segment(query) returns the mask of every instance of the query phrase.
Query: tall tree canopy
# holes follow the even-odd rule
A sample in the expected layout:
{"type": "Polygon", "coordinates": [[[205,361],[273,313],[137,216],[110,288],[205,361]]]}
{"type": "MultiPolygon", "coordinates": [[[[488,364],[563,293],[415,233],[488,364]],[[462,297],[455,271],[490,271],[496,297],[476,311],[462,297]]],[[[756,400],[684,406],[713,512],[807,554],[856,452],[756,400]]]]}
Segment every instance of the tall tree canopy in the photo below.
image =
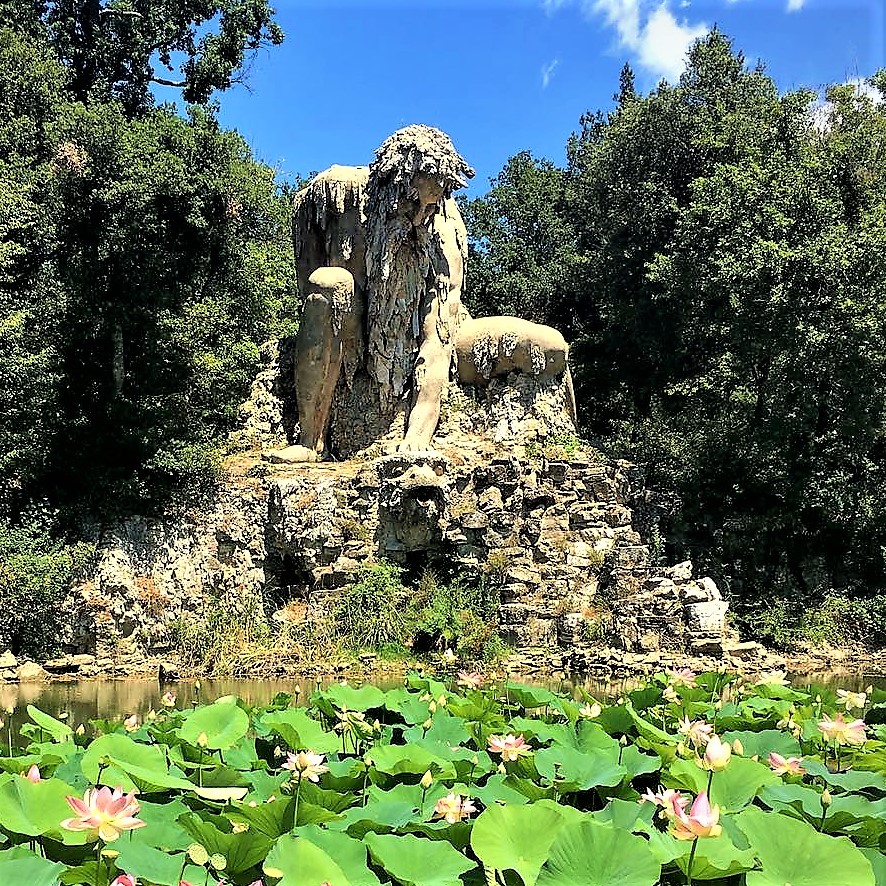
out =
{"type": "Polygon", "coordinates": [[[153,83],[181,88],[184,102],[204,104],[216,90],[223,90],[242,78],[249,55],[263,46],[279,44],[284,37],[267,0],[73,0],[0,0],[0,24],[45,37],[68,73],[67,88],[74,99],[84,102],[118,101],[129,116],[152,106],[150,89],[153,83]]]}
{"type": "MultiPolygon", "coordinates": [[[[169,493],[212,480],[218,441],[232,425],[259,362],[258,344],[284,327],[291,305],[292,270],[288,197],[275,183],[273,170],[255,161],[240,135],[220,129],[211,110],[193,105],[187,120],[166,107],[144,107],[134,117],[125,103],[90,90],[88,102],[79,101],[72,84],[79,76],[75,61],[60,61],[54,21],[64,4],[36,5],[32,28],[0,28],[0,251],[0,499],[0,514],[14,517],[39,500],[74,517],[163,505],[169,493]]],[[[206,12],[215,4],[192,4],[206,12]]]]}
{"type": "Polygon", "coordinates": [[[781,94],[762,68],[750,69],[726,37],[715,31],[692,46],[681,81],[638,96],[627,68],[612,113],[587,115],[567,146],[568,166],[563,171],[518,154],[466,215],[482,269],[468,284],[494,308],[510,309],[508,282],[499,288],[487,269],[508,269],[516,252],[529,252],[529,268],[541,261],[543,300],[522,299],[537,319],[561,324],[575,342],[573,356],[584,430],[645,466],[650,483],[680,495],[683,509],[671,529],[683,552],[702,560],[739,596],[847,591],[860,595],[886,588],[886,514],[879,491],[886,468],[886,267],[881,258],[886,235],[886,103],[886,75],[873,78],[869,93],[851,85],[830,89],[827,106],[812,113],[812,93],[781,94]],[[513,177],[513,169],[533,170],[535,193],[544,193],[543,181],[557,181],[537,215],[540,227],[565,237],[556,250],[535,250],[524,217],[526,176],[513,177]]]}

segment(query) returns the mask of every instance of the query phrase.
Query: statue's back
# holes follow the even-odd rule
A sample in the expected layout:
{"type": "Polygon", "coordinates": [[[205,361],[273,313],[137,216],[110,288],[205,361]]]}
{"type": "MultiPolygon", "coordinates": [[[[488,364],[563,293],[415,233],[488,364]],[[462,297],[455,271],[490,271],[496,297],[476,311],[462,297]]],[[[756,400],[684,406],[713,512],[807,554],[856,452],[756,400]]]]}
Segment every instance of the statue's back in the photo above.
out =
{"type": "Polygon", "coordinates": [[[293,203],[293,231],[299,294],[303,300],[307,289],[308,278],[318,267],[339,267],[347,269],[354,278],[356,292],[362,303],[366,287],[365,193],[369,167],[334,165],[315,176],[295,197],[293,203]]]}

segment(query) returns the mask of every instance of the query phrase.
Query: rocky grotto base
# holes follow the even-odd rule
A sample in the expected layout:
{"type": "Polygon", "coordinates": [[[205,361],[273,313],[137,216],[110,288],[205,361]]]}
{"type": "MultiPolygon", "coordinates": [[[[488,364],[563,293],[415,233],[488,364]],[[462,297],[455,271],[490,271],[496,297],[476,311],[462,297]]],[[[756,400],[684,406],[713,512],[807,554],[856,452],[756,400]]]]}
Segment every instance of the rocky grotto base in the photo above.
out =
{"type": "MultiPolygon", "coordinates": [[[[326,630],[337,597],[351,585],[360,566],[386,558],[414,578],[426,568],[488,585],[498,597],[497,630],[514,653],[495,667],[513,674],[613,678],[682,666],[823,671],[838,666],[832,653],[792,660],[773,655],[754,642],[743,642],[727,626],[728,605],[712,578],[694,576],[691,562],[662,567],[644,539],[656,518],[654,502],[631,463],[607,461],[595,448],[581,445],[559,426],[564,394],[558,382],[517,375],[484,389],[452,388],[447,395],[434,451],[396,454],[384,439],[343,461],[296,465],[278,464],[261,456],[286,441],[286,361],[272,344],[265,349],[266,368],[253,387],[223,480],[211,505],[166,521],[131,520],[99,536],[100,559],[93,575],[70,595],[72,619],[63,657],[40,663],[17,660],[9,651],[0,656],[0,678],[7,681],[125,675],[179,670],[176,645],[182,623],[198,623],[221,609],[273,627],[299,622],[304,637],[326,630]]],[[[387,667],[369,653],[357,659],[321,661],[294,654],[242,667],[237,675],[342,673],[387,667]]]]}

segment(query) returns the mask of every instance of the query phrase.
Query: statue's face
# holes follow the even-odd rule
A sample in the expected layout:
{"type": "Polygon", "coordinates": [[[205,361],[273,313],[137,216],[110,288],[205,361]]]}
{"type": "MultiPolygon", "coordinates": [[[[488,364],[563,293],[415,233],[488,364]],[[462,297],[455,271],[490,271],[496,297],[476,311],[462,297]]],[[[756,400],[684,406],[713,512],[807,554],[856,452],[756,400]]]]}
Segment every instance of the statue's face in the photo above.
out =
{"type": "Polygon", "coordinates": [[[413,217],[414,224],[419,225],[424,223],[432,217],[438,206],[442,204],[444,197],[444,188],[436,179],[417,172],[413,177],[412,183],[416,196],[416,211],[413,217]]]}

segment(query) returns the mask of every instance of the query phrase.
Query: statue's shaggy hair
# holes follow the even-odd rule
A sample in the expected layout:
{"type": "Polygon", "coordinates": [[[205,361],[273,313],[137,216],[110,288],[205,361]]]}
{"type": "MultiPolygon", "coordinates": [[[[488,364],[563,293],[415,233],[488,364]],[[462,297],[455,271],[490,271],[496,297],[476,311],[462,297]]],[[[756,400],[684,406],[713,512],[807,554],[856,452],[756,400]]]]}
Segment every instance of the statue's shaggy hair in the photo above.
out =
{"type": "MultiPolygon", "coordinates": [[[[475,172],[458,153],[449,137],[440,130],[424,125],[411,125],[395,132],[377,150],[375,159],[370,165],[366,193],[368,305],[368,370],[378,383],[382,408],[387,409],[406,391],[420,345],[423,302],[430,289],[444,302],[448,293],[447,273],[440,248],[432,234],[431,219],[422,227],[416,228],[411,216],[416,207],[417,194],[413,181],[417,173],[435,182],[442,188],[441,209],[445,219],[445,204],[455,190],[465,186],[475,172]]],[[[447,336],[450,330],[441,330],[447,336]]]]}

